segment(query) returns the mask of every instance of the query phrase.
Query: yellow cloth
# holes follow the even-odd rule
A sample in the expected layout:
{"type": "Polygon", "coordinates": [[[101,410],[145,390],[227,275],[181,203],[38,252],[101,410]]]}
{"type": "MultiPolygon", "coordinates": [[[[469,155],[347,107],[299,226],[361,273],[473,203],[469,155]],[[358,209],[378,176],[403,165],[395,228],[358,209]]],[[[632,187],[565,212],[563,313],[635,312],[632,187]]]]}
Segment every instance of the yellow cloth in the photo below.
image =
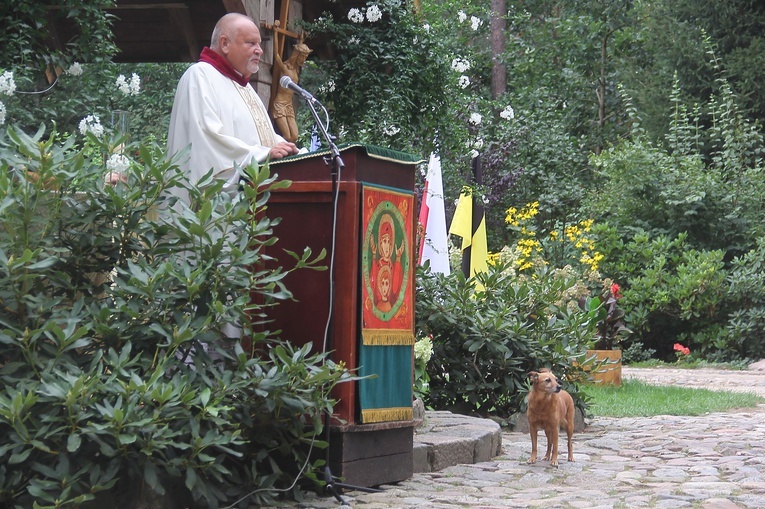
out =
{"type": "Polygon", "coordinates": [[[485,215],[482,215],[480,222],[474,232],[472,219],[473,213],[473,203],[472,190],[469,188],[464,188],[457,205],[449,231],[449,233],[462,237],[462,244],[461,248],[463,252],[468,248],[471,248],[470,257],[470,275],[471,277],[480,272],[488,272],[488,256],[487,235],[485,215]]]}

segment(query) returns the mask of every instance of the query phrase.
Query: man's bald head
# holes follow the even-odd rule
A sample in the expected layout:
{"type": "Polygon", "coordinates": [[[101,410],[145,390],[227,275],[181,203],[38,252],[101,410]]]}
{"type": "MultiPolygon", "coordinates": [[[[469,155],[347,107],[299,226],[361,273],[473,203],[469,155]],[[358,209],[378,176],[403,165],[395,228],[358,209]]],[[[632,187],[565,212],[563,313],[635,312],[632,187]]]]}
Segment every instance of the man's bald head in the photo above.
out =
{"type": "Polygon", "coordinates": [[[217,22],[212,35],[210,49],[224,57],[234,69],[247,78],[258,71],[259,59],[263,52],[260,45],[261,39],[259,30],[255,22],[248,16],[237,13],[228,13],[217,22]]]}
{"type": "Polygon", "coordinates": [[[238,13],[228,13],[222,16],[216,24],[212,32],[210,48],[217,52],[220,48],[221,42],[221,36],[226,36],[229,40],[233,40],[241,28],[249,26],[257,26],[253,20],[248,16],[238,13]]]}

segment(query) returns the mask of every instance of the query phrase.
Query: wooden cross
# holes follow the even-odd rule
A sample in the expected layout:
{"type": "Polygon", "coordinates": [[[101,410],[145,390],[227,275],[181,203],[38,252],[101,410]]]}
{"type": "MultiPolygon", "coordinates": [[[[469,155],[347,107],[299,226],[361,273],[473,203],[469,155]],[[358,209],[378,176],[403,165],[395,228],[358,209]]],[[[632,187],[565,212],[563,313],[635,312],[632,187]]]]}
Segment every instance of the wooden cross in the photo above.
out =
{"type": "Polygon", "coordinates": [[[283,55],[285,40],[287,36],[295,39],[300,39],[300,35],[287,29],[289,18],[290,0],[282,0],[279,19],[272,24],[263,23],[262,26],[274,33],[274,52],[279,55],[283,55]],[[285,37],[278,37],[278,35],[282,35],[285,37]]]}

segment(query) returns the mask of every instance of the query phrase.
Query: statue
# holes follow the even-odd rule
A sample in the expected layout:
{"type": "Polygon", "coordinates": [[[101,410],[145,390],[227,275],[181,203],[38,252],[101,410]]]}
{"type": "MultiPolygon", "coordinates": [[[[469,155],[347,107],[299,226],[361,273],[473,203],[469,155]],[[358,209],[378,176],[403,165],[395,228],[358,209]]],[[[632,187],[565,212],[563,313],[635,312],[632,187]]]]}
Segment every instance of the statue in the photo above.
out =
{"type": "MultiPolygon", "coordinates": [[[[293,91],[277,85],[276,91],[271,102],[270,115],[278,132],[286,139],[294,143],[298,139],[299,133],[292,101],[293,91]]],[[[274,68],[273,77],[275,84],[285,75],[290,77],[293,82],[298,83],[300,69],[305,62],[312,50],[301,41],[294,48],[289,58],[284,62],[278,51],[274,50],[274,68]]],[[[275,48],[280,47],[276,43],[275,48]]]]}

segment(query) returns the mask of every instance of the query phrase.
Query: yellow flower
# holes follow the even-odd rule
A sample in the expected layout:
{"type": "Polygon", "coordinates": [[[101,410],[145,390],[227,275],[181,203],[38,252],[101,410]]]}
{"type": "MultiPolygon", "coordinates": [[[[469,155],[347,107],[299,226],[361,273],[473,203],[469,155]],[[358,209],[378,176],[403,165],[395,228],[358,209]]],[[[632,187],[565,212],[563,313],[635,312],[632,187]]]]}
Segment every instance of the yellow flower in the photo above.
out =
{"type": "Polygon", "coordinates": [[[517,213],[517,209],[514,207],[510,207],[506,212],[506,216],[505,221],[506,223],[517,227],[519,224],[519,220],[515,217],[517,213]]]}

